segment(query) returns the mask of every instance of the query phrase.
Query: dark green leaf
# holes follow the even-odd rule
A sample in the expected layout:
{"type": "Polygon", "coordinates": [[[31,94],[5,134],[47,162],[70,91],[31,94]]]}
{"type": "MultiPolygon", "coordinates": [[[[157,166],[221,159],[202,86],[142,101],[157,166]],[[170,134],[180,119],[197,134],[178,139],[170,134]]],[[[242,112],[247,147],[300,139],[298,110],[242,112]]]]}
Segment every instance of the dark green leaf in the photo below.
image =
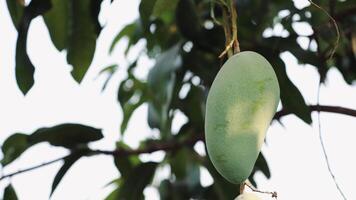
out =
{"type": "Polygon", "coordinates": [[[34,84],[34,80],[33,76],[34,72],[34,67],[29,58],[27,52],[27,36],[31,21],[36,17],[46,12],[51,8],[51,4],[50,0],[32,0],[29,5],[25,8],[21,19],[18,26],[18,36],[16,46],[16,77],[17,83],[19,87],[23,94],[26,94],[34,84]]]}
{"type": "Polygon", "coordinates": [[[56,48],[60,51],[67,48],[68,44],[69,26],[72,21],[69,14],[70,10],[71,0],[52,0],[52,5],[53,3],[52,9],[44,15],[44,20],[49,31],[52,41],[56,48]]]}
{"type": "Polygon", "coordinates": [[[202,26],[199,24],[201,23],[199,18],[195,4],[193,0],[180,0],[177,6],[176,15],[176,19],[177,25],[179,29],[183,36],[184,36],[188,39],[193,41],[197,40],[200,35],[202,30],[202,26]]]}
{"type": "Polygon", "coordinates": [[[309,124],[311,124],[312,121],[311,116],[311,111],[307,105],[306,104],[302,95],[295,85],[290,81],[286,73],[285,66],[284,62],[279,58],[273,60],[271,60],[272,65],[272,67],[273,65],[276,72],[280,87],[281,93],[281,100],[284,108],[288,111],[296,115],[305,122],[309,124]]]}
{"type": "Polygon", "coordinates": [[[137,79],[132,76],[131,72],[129,72],[129,77],[123,81],[120,85],[118,95],[118,99],[120,104],[123,111],[123,120],[121,123],[120,131],[121,129],[121,134],[125,134],[124,133],[127,127],[129,121],[134,111],[145,102],[147,101],[147,96],[146,83],[143,82],[137,79]]]}
{"type": "Polygon", "coordinates": [[[181,109],[185,115],[189,118],[189,120],[197,129],[202,131],[204,129],[203,125],[204,125],[205,105],[205,96],[204,92],[202,88],[191,84],[191,88],[187,95],[182,101],[182,107],[181,109]]]}
{"type": "Polygon", "coordinates": [[[27,51],[26,53],[27,43],[27,36],[28,28],[29,24],[28,23],[27,27],[20,27],[16,47],[16,77],[17,83],[19,87],[23,94],[25,94],[30,90],[34,83],[34,79],[33,75],[35,70],[33,65],[28,56],[27,51]]]}
{"type": "Polygon", "coordinates": [[[140,3],[139,7],[140,19],[143,27],[146,33],[147,32],[149,31],[149,25],[150,17],[153,11],[155,4],[157,0],[142,0],[140,3]]]}
{"type": "Polygon", "coordinates": [[[258,170],[262,171],[263,174],[268,178],[272,177],[271,176],[270,170],[269,169],[268,164],[265,158],[262,153],[260,153],[255,164],[255,166],[258,170]]]}
{"type": "Polygon", "coordinates": [[[101,139],[103,136],[100,129],[78,124],[62,124],[56,126],[45,128],[41,128],[35,131],[33,134],[29,135],[18,133],[12,135],[6,139],[2,146],[2,150],[4,157],[1,161],[2,165],[6,165],[10,163],[20,156],[25,150],[34,145],[41,142],[48,142],[52,145],[57,146],[61,146],[67,148],[74,148],[80,145],[86,145],[87,143],[101,139]]]}
{"type": "Polygon", "coordinates": [[[239,191],[237,188],[238,188],[238,185],[233,184],[229,182],[219,174],[219,172],[215,169],[210,160],[206,160],[208,161],[205,164],[205,165],[207,169],[210,173],[214,180],[211,190],[213,190],[213,192],[218,198],[216,199],[233,199],[238,195],[239,191]]]}
{"type": "Polygon", "coordinates": [[[17,200],[18,198],[14,189],[10,183],[5,189],[4,192],[3,200],[17,200]]]}
{"type": "Polygon", "coordinates": [[[1,163],[4,166],[10,163],[20,156],[30,145],[28,142],[28,135],[23,134],[19,133],[16,133],[7,138],[3,144],[2,145],[3,160],[2,158],[1,163]]]}
{"type": "Polygon", "coordinates": [[[172,157],[170,163],[171,169],[177,180],[178,181],[182,181],[187,186],[188,190],[198,186],[200,185],[200,167],[198,163],[192,156],[192,154],[194,154],[191,149],[183,148],[178,151],[179,152],[172,153],[172,157]]]}
{"type": "Polygon", "coordinates": [[[179,0],[172,0],[168,1],[164,0],[156,0],[156,2],[154,6],[152,15],[161,19],[166,23],[168,23],[172,20],[174,15],[173,14],[175,11],[177,4],[179,0]]]}
{"type": "MultiPolygon", "coordinates": [[[[121,175],[121,178],[126,179],[134,168],[141,163],[137,155],[134,155],[130,156],[115,156],[114,158],[114,162],[116,167],[119,171],[121,175]]],[[[120,141],[121,142],[117,142],[116,147],[117,149],[121,149],[130,150],[132,149],[127,145],[124,143],[120,141]]]]}
{"type": "Polygon", "coordinates": [[[118,200],[119,192],[120,192],[120,188],[116,188],[104,199],[107,200],[118,200]]]}
{"type": "Polygon", "coordinates": [[[50,197],[51,197],[53,193],[64,176],[73,164],[77,161],[83,156],[87,154],[87,151],[85,150],[81,151],[77,151],[72,153],[71,155],[64,159],[64,163],[59,170],[56,175],[53,181],[51,190],[50,197]]]}
{"type": "Polygon", "coordinates": [[[69,1],[71,2],[69,14],[72,17],[69,30],[70,35],[69,36],[68,42],[67,62],[73,66],[72,75],[77,82],[81,82],[88,68],[91,63],[95,51],[97,34],[96,25],[97,24],[93,23],[91,11],[91,0],[77,0],[73,1],[69,1]]]}
{"type": "Polygon", "coordinates": [[[137,28],[137,23],[135,22],[133,23],[132,23],[124,27],[116,36],[111,44],[109,51],[109,53],[113,53],[111,52],[115,49],[114,48],[120,40],[124,37],[131,37],[134,33],[137,28]]]}
{"type": "Polygon", "coordinates": [[[19,24],[23,14],[24,8],[24,1],[18,0],[6,0],[7,6],[13,23],[16,29],[18,28],[19,24]]]}
{"type": "Polygon", "coordinates": [[[155,173],[156,167],[157,167],[157,163],[153,162],[146,162],[148,163],[143,163],[134,168],[130,173],[123,183],[121,189],[120,188],[118,199],[128,199],[134,199],[136,200],[143,199],[143,191],[145,188],[151,181],[155,173]]]}
{"type": "Polygon", "coordinates": [[[100,129],[78,124],[63,124],[55,126],[46,128],[41,128],[36,131],[31,135],[29,137],[30,143],[48,142],[52,145],[56,146],[60,146],[68,148],[73,148],[79,145],[84,144],[95,141],[100,140],[103,136],[100,129]]]}

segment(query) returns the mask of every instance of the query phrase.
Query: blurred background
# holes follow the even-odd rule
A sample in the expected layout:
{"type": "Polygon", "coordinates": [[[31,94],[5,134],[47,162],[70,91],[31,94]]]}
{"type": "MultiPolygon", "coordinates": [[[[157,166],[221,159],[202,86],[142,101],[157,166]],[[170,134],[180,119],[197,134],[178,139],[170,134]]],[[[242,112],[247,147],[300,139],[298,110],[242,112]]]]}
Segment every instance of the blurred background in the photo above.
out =
{"type": "MultiPolygon", "coordinates": [[[[215,171],[206,155],[203,134],[205,99],[210,85],[223,61],[217,57],[225,47],[223,28],[215,23],[212,14],[221,21],[222,10],[220,4],[205,0],[136,0],[128,1],[52,0],[12,1],[0,1],[1,46],[0,55],[0,140],[2,144],[1,175],[7,174],[65,156],[70,153],[79,155],[72,163],[68,160],[56,162],[0,181],[0,195],[7,199],[15,199],[26,200],[59,199],[183,199],[233,199],[238,193],[239,186],[228,183],[215,171]],[[77,151],[82,150],[147,149],[151,147],[158,148],[155,152],[123,157],[77,151]],[[159,150],[161,144],[178,144],[177,147],[159,150]],[[79,138],[73,138],[64,134],[72,131],[79,138]]],[[[281,1],[236,0],[238,32],[241,50],[253,50],[265,56],[275,68],[281,88],[281,102],[278,109],[292,113],[272,122],[267,134],[266,141],[250,179],[259,189],[266,191],[277,191],[280,200],[315,199],[342,199],[329,173],[319,140],[317,112],[313,112],[310,105],[316,105],[318,85],[321,78],[320,104],[356,109],[356,95],[353,83],[356,76],[355,54],[356,44],[356,4],[350,0],[327,0],[315,1],[334,17],[340,29],[340,41],[334,57],[328,60],[337,36],[332,20],[321,10],[310,5],[307,0],[281,1]]],[[[356,199],[354,187],[356,160],[353,156],[356,125],[354,117],[336,113],[320,112],[321,129],[331,167],[341,188],[348,199],[356,199]]],[[[265,199],[273,199],[266,195],[260,195],[265,199]]]]}

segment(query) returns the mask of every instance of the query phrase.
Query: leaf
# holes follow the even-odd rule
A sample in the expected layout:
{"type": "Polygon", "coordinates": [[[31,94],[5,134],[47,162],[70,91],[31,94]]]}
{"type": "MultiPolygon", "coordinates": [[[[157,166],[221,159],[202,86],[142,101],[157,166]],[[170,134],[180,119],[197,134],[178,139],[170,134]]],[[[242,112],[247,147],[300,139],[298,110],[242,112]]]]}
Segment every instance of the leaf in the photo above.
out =
{"type": "Polygon", "coordinates": [[[181,65],[181,58],[179,54],[180,49],[180,45],[178,44],[161,54],[156,60],[156,63],[150,71],[148,75],[147,82],[148,91],[151,98],[149,104],[149,117],[148,121],[150,126],[153,128],[159,127],[163,132],[167,127],[169,106],[171,102],[172,98],[175,80],[176,77],[175,72],[181,65]]]}
{"type": "Polygon", "coordinates": [[[20,133],[16,133],[12,135],[6,139],[2,146],[2,151],[4,156],[1,162],[4,166],[12,162],[16,159],[25,151],[32,146],[41,142],[48,142],[54,146],[59,146],[71,149],[76,147],[79,145],[86,145],[87,143],[101,139],[103,136],[100,129],[78,124],[61,124],[56,126],[37,129],[33,134],[29,135],[24,134],[20,133]]]}
{"type": "Polygon", "coordinates": [[[137,79],[132,76],[131,72],[129,72],[129,77],[120,84],[118,95],[118,100],[120,104],[123,111],[123,122],[122,120],[120,130],[123,135],[127,127],[129,121],[134,111],[139,107],[145,102],[147,101],[147,89],[146,83],[143,82],[137,79]]]}
{"type": "Polygon", "coordinates": [[[103,136],[100,129],[78,124],[61,124],[56,126],[45,128],[41,128],[36,131],[28,137],[31,143],[48,142],[54,146],[61,146],[67,148],[73,148],[79,145],[84,144],[95,141],[100,140],[103,136]]]}
{"type": "Polygon", "coordinates": [[[98,75],[99,76],[105,73],[109,74],[108,75],[107,79],[106,80],[103,85],[102,90],[102,91],[105,90],[106,87],[108,83],[114,74],[117,70],[118,69],[118,65],[117,64],[113,64],[111,65],[110,65],[101,70],[98,75]]]}
{"type": "Polygon", "coordinates": [[[199,24],[201,23],[198,15],[196,6],[193,0],[180,0],[177,6],[176,15],[176,19],[177,25],[179,29],[183,36],[190,40],[194,40],[193,41],[197,40],[200,35],[202,30],[202,26],[199,24]]]}
{"type": "Polygon", "coordinates": [[[218,173],[220,172],[216,171],[216,170],[209,159],[208,155],[207,157],[207,162],[205,162],[205,166],[213,178],[214,180],[214,182],[211,189],[214,191],[215,195],[219,197],[218,199],[233,199],[237,196],[239,192],[237,188],[238,188],[238,185],[233,184],[229,182],[218,173]]]}
{"type": "Polygon", "coordinates": [[[172,0],[168,1],[164,0],[156,0],[156,2],[154,6],[152,15],[163,20],[167,24],[171,22],[174,16],[173,14],[174,14],[177,4],[179,0],[172,0]]]}
{"type": "Polygon", "coordinates": [[[18,198],[14,189],[10,183],[5,189],[4,192],[3,200],[17,200],[18,198]]]}
{"type": "Polygon", "coordinates": [[[144,31],[147,32],[149,31],[149,24],[150,18],[154,8],[155,4],[157,0],[141,0],[139,7],[140,18],[144,31]]]}
{"type": "Polygon", "coordinates": [[[274,67],[279,82],[281,93],[281,99],[283,107],[288,111],[296,115],[305,122],[309,124],[311,124],[312,121],[311,116],[311,111],[307,105],[306,104],[302,95],[295,85],[290,81],[286,73],[285,69],[285,65],[283,61],[279,58],[275,58],[277,59],[271,60],[271,62],[274,67]]]}
{"type": "Polygon", "coordinates": [[[19,0],[6,0],[7,6],[12,20],[13,24],[14,25],[17,30],[19,25],[19,24],[23,14],[24,8],[24,2],[19,0]]]}
{"type": "Polygon", "coordinates": [[[30,145],[28,142],[28,136],[24,134],[20,133],[16,133],[7,138],[2,145],[1,150],[2,148],[3,158],[0,163],[4,166],[10,163],[20,156],[30,145]]]}
{"type": "Polygon", "coordinates": [[[44,13],[51,8],[50,0],[32,0],[29,5],[25,8],[21,19],[19,23],[18,30],[18,36],[16,46],[16,57],[15,55],[16,65],[15,67],[16,71],[16,80],[19,87],[23,94],[26,94],[34,84],[34,80],[33,76],[34,72],[34,67],[29,58],[27,52],[27,36],[30,24],[32,20],[39,15],[44,13]]]}
{"type": "Polygon", "coordinates": [[[132,170],[127,178],[123,183],[121,188],[119,192],[118,199],[133,199],[137,200],[139,199],[143,199],[143,191],[145,188],[151,181],[155,173],[156,167],[157,167],[157,163],[153,162],[146,162],[148,163],[143,163],[139,165],[132,170]]]}
{"type": "Polygon", "coordinates": [[[255,167],[259,170],[268,178],[272,177],[271,176],[270,170],[269,169],[268,164],[265,158],[262,153],[260,153],[256,161],[255,166],[255,167]]]}
{"type": "MultiPolygon", "coordinates": [[[[130,156],[115,156],[114,159],[114,163],[116,167],[119,171],[121,175],[121,178],[126,179],[127,179],[129,175],[134,168],[141,163],[137,155],[134,155],[130,156]]],[[[116,149],[120,149],[131,150],[131,149],[129,146],[124,143],[120,141],[121,142],[117,142],[116,147],[116,149]]]]}
{"type": "Polygon", "coordinates": [[[104,199],[107,200],[118,200],[118,196],[120,191],[120,188],[116,188],[104,199]]]}
{"type": "Polygon", "coordinates": [[[190,122],[195,126],[198,131],[203,131],[204,129],[204,125],[205,105],[205,95],[203,90],[201,87],[197,86],[191,84],[191,88],[187,95],[182,101],[182,107],[181,109],[184,114],[188,117],[190,122]]]}
{"type": "Polygon", "coordinates": [[[73,78],[79,83],[80,83],[89,67],[93,58],[95,50],[97,34],[96,25],[92,20],[91,5],[91,0],[77,0],[73,1],[70,1],[71,3],[69,11],[69,15],[72,16],[69,31],[70,34],[68,40],[67,62],[73,66],[72,73],[73,78]]]}
{"type": "Polygon", "coordinates": [[[69,9],[71,5],[71,0],[52,0],[52,5],[53,5],[52,9],[43,16],[46,25],[50,34],[53,43],[56,48],[60,51],[67,48],[68,47],[68,43],[69,27],[72,20],[70,17],[70,11],[69,9]]]}
{"type": "Polygon", "coordinates": [[[113,41],[110,47],[109,52],[111,54],[114,49],[114,48],[120,40],[124,37],[128,37],[129,41],[125,51],[125,55],[127,54],[130,49],[131,46],[136,44],[139,40],[143,38],[142,28],[141,24],[139,20],[137,20],[130,24],[129,24],[122,29],[116,36],[113,41]]]}
{"type": "Polygon", "coordinates": [[[78,151],[74,152],[68,157],[64,159],[64,163],[59,170],[56,175],[53,181],[51,190],[50,197],[51,197],[53,193],[62,179],[66,173],[75,162],[79,160],[82,156],[87,154],[87,151],[85,150],[81,151],[78,151]]]}
{"type": "MultiPolygon", "coordinates": [[[[181,148],[178,152],[172,153],[170,161],[170,164],[172,172],[175,176],[176,177],[177,181],[182,182],[187,186],[188,190],[192,190],[196,187],[200,185],[200,167],[198,163],[191,155],[195,153],[190,149],[186,148],[181,148]]],[[[188,191],[191,192],[193,191],[188,191]]]]}

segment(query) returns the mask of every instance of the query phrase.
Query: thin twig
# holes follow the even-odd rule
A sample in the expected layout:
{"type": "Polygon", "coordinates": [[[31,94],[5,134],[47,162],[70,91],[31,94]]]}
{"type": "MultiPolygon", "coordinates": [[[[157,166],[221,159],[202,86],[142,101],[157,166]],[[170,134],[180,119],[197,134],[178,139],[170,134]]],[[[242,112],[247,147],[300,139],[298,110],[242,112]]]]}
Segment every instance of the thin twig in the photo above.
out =
{"type": "MultiPolygon", "coordinates": [[[[335,175],[332,170],[331,168],[329,159],[327,154],[325,145],[323,139],[321,128],[321,122],[320,115],[320,111],[317,112],[318,121],[318,125],[319,139],[322,149],[325,160],[329,173],[332,178],[335,185],[340,194],[343,198],[344,200],[348,200],[347,199],[345,195],[337,181],[335,175]]],[[[321,77],[318,85],[317,96],[317,103],[319,106],[320,98],[320,93],[322,80],[321,77]]]]}
{"type": "Polygon", "coordinates": [[[237,35],[237,12],[235,6],[234,1],[232,0],[230,5],[231,15],[231,21],[232,37],[232,41],[234,42],[233,49],[234,54],[239,53],[240,51],[239,43],[237,35]]]}
{"type": "Polygon", "coordinates": [[[7,174],[0,177],[0,181],[6,178],[9,178],[18,174],[20,174],[30,171],[40,168],[41,168],[48,165],[61,161],[67,158],[69,155],[65,156],[64,156],[47,162],[31,167],[21,170],[19,170],[19,171],[7,174]]]}
{"type": "Polygon", "coordinates": [[[332,59],[334,55],[339,44],[340,34],[339,28],[335,19],[322,7],[315,3],[311,0],[308,0],[311,4],[324,12],[332,21],[336,31],[337,36],[335,41],[334,46],[332,50],[328,59],[332,59]]]}
{"type": "Polygon", "coordinates": [[[226,43],[225,41],[226,46],[225,50],[220,54],[219,58],[222,58],[226,53],[230,58],[233,54],[233,51],[231,49],[233,42],[231,35],[230,21],[229,18],[229,12],[227,7],[222,7],[223,15],[223,25],[225,37],[226,43]]]}
{"type": "Polygon", "coordinates": [[[234,43],[234,40],[231,40],[229,44],[226,45],[225,49],[219,56],[219,58],[221,58],[227,53],[230,51],[234,43]]]}
{"type": "Polygon", "coordinates": [[[277,192],[273,191],[275,192],[263,191],[259,190],[251,185],[250,185],[245,182],[243,183],[246,187],[247,186],[254,192],[262,193],[264,194],[268,194],[272,196],[272,198],[276,198],[277,200],[277,192]]]}
{"type": "MultiPolygon", "coordinates": [[[[356,117],[356,110],[348,108],[337,106],[319,105],[310,105],[308,106],[311,111],[318,111],[325,112],[342,114],[354,117],[356,117]]],[[[277,112],[274,117],[275,120],[279,120],[282,117],[291,114],[291,112],[283,108],[283,109],[277,112]]]]}

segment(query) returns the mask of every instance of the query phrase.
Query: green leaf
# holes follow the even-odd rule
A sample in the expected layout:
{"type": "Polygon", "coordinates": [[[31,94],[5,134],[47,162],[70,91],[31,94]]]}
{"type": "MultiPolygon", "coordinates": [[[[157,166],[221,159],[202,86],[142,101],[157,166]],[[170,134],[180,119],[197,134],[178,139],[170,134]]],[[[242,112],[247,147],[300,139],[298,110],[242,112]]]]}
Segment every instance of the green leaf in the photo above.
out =
{"type": "Polygon", "coordinates": [[[175,81],[176,77],[175,72],[181,65],[181,58],[179,54],[180,48],[180,44],[177,44],[162,54],[156,59],[156,63],[149,73],[147,83],[149,94],[151,98],[149,104],[149,117],[148,121],[150,126],[153,128],[159,127],[163,131],[167,129],[168,117],[169,106],[171,102],[174,88],[175,81]]]}
{"type": "Polygon", "coordinates": [[[5,189],[4,192],[3,200],[17,200],[18,198],[14,189],[10,183],[5,189]]]}
{"type": "Polygon", "coordinates": [[[16,59],[16,78],[17,84],[22,92],[24,94],[25,94],[31,89],[34,84],[34,67],[28,56],[26,49],[27,49],[27,38],[28,28],[29,24],[28,23],[27,27],[21,27],[19,30],[16,46],[16,59]]]}
{"type": "Polygon", "coordinates": [[[275,72],[276,72],[280,87],[281,93],[281,99],[283,107],[288,111],[294,114],[304,121],[305,122],[309,124],[311,124],[312,121],[311,116],[311,111],[307,105],[306,104],[304,99],[302,95],[298,89],[289,79],[286,73],[285,66],[284,62],[279,58],[275,58],[277,59],[271,60],[272,66],[274,66],[275,72]]]}
{"type": "Polygon", "coordinates": [[[205,105],[205,96],[203,88],[191,84],[191,88],[187,95],[182,101],[182,107],[181,109],[184,114],[189,118],[189,120],[197,129],[198,130],[202,131],[204,129],[204,125],[205,105]]]}
{"type": "Polygon", "coordinates": [[[68,44],[69,26],[72,21],[69,14],[70,10],[69,9],[71,5],[71,0],[52,0],[52,5],[53,5],[52,9],[43,16],[46,25],[50,34],[52,41],[56,48],[60,51],[67,48],[68,44]]]}
{"type": "Polygon", "coordinates": [[[178,2],[178,0],[169,0],[171,1],[163,0],[156,0],[156,2],[154,6],[152,15],[161,19],[166,23],[168,23],[173,19],[175,10],[178,2]]]}
{"type": "Polygon", "coordinates": [[[90,142],[96,141],[102,138],[103,136],[100,129],[78,124],[61,124],[56,126],[37,129],[33,134],[29,135],[18,133],[12,135],[6,139],[2,146],[2,151],[4,156],[1,162],[4,166],[10,163],[16,159],[25,151],[32,146],[41,142],[48,142],[54,146],[59,146],[71,149],[76,147],[80,145],[85,145],[90,142]]]}
{"type": "Polygon", "coordinates": [[[134,199],[136,200],[143,199],[143,191],[145,188],[151,181],[155,173],[156,167],[157,167],[157,163],[153,162],[146,162],[148,163],[143,163],[139,165],[132,170],[128,176],[124,181],[121,188],[120,189],[118,199],[134,199]]]}
{"type": "Polygon", "coordinates": [[[28,135],[23,134],[19,133],[16,133],[7,138],[2,145],[3,160],[2,158],[1,163],[4,166],[10,163],[20,156],[30,145],[28,142],[28,135]]]}
{"type": "Polygon", "coordinates": [[[149,31],[149,26],[150,18],[154,8],[155,4],[157,0],[141,0],[139,7],[140,19],[144,30],[147,32],[149,31]]]}
{"type": "Polygon", "coordinates": [[[34,71],[34,67],[29,58],[27,52],[27,37],[30,24],[33,19],[39,15],[43,14],[51,8],[51,4],[50,0],[32,0],[28,6],[24,8],[23,14],[18,26],[18,36],[16,46],[16,54],[15,58],[16,62],[15,70],[16,74],[16,80],[19,87],[23,94],[26,94],[34,84],[34,76],[33,78],[34,71]]]}
{"type": "Polygon", "coordinates": [[[183,36],[190,40],[197,40],[200,34],[201,34],[202,28],[200,20],[198,14],[196,6],[193,0],[180,0],[177,6],[176,15],[176,19],[177,25],[179,29],[183,36]]]}
{"type": "MultiPolygon", "coordinates": [[[[114,159],[114,163],[116,167],[119,171],[121,175],[121,178],[126,179],[127,179],[131,172],[135,167],[136,166],[140,164],[141,162],[136,154],[131,156],[115,156],[114,159]]],[[[120,141],[121,142],[117,142],[116,147],[117,149],[121,149],[130,150],[132,149],[127,145],[124,143],[120,141]]]]}
{"type": "Polygon", "coordinates": [[[116,188],[104,199],[107,200],[118,200],[119,192],[120,192],[120,188],[116,188]]]}
{"type": "MultiPolygon", "coordinates": [[[[233,184],[229,182],[219,174],[219,172],[215,169],[210,160],[206,160],[208,161],[205,164],[205,165],[207,169],[210,173],[214,180],[214,182],[213,184],[210,192],[214,193],[218,198],[216,199],[233,199],[239,194],[238,185],[233,184]]],[[[208,156],[207,159],[209,159],[208,156]]]]}
{"type": "Polygon", "coordinates": [[[50,197],[51,197],[53,193],[62,179],[66,173],[74,163],[80,159],[83,156],[87,154],[87,151],[85,150],[81,151],[77,151],[72,153],[71,155],[64,159],[64,163],[59,170],[56,175],[53,181],[51,190],[50,197]]]}
{"type": "Polygon", "coordinates": [[[200,168],[199,163],[191,156],[195,153],[190,149],[186,148],[181,148],[178,152],[172,153],[172,157],[170,160],[170,164],[172,172],[175,176],[178,182],[179,181],[184,182],[184,183],[187,187],[190,193],[192,193],[192,190],[196,187],[200,185],[200,168]]]}
{"type": "Polygon", "coordinates": [[[268,164],[265,158],[262,153],[260,153],[255,164],[255,167],[259,170],[268,178],[272,177],[271,176],[271,174],[269,169],[268,164]]]}
{"type": "Polygon", "coordinates": [[[31,143],[48,142],[54,146],[61,146],[67,148],[73,148],[79,145],[84,144],[102,139],[103,137],[100,129],[78,124],[63,124],[55,126],[46,128],[41,128],[36,131],[28,137],[31,143]]]}
{"type": "Polygon", "coordinates": [[[102,91],[105,90],[106,87],[108,83],[114,74],[117,70],[118,69],[118,65],[117,64],[113,64],[111,65],[110,65],[101,70],[98,75],[99,76],[105,73],[109,74],[108,75],[107,79],[106,80],[103,85],[102,90],[102,91]]]}
{"type": "Polygon", "coordinates": [[[73,1],[70,1],[71,3],[69,11],[69,15],[72,17],[69,30],[70,36],[69,34],[68,45],[67,60],[69,64],[73,65],[72,75],[75,80],[80,83],[89,67],[92,61],[95,51],[97,34],[96,25],[92,20],[91,7],[91,0],[77,0],[73,1]]]}
{"type": "Polygon", "coordinates": [[[138,42],[138,41],[142,36],[142,32],[140,23],[137,20],[132,23],[125,26],[115,37],[112,43],[111,44],[109,51],[109,53],[112,53],[115,47],[122,38],[127,37],[129,38],[129,42],[127,47],[126,52],[127,53],[130,47],[138,42]]]}
{"type": "Polygon", "coordinates": [[[18,0],[6,0],[7,6],[13,23],[16,29],[18,29],[19,24],[23,14],[24,8],[24,1],[18,0]]]}
{"type": "Polygon", "coordinates": [[[134,111],[139,107],[145,102],[147,101],[147,89],[146,83],[143,82],[133,77],[133,76],[130,71],[129,73],[129,77],[123,81],[120,85],[118,95],[118,100],[120,104],[123,111],[123,122],[122,120],[121,125],[120,129],[122,135],[125,131],[127,127],[129,121],[134,111]]]}

